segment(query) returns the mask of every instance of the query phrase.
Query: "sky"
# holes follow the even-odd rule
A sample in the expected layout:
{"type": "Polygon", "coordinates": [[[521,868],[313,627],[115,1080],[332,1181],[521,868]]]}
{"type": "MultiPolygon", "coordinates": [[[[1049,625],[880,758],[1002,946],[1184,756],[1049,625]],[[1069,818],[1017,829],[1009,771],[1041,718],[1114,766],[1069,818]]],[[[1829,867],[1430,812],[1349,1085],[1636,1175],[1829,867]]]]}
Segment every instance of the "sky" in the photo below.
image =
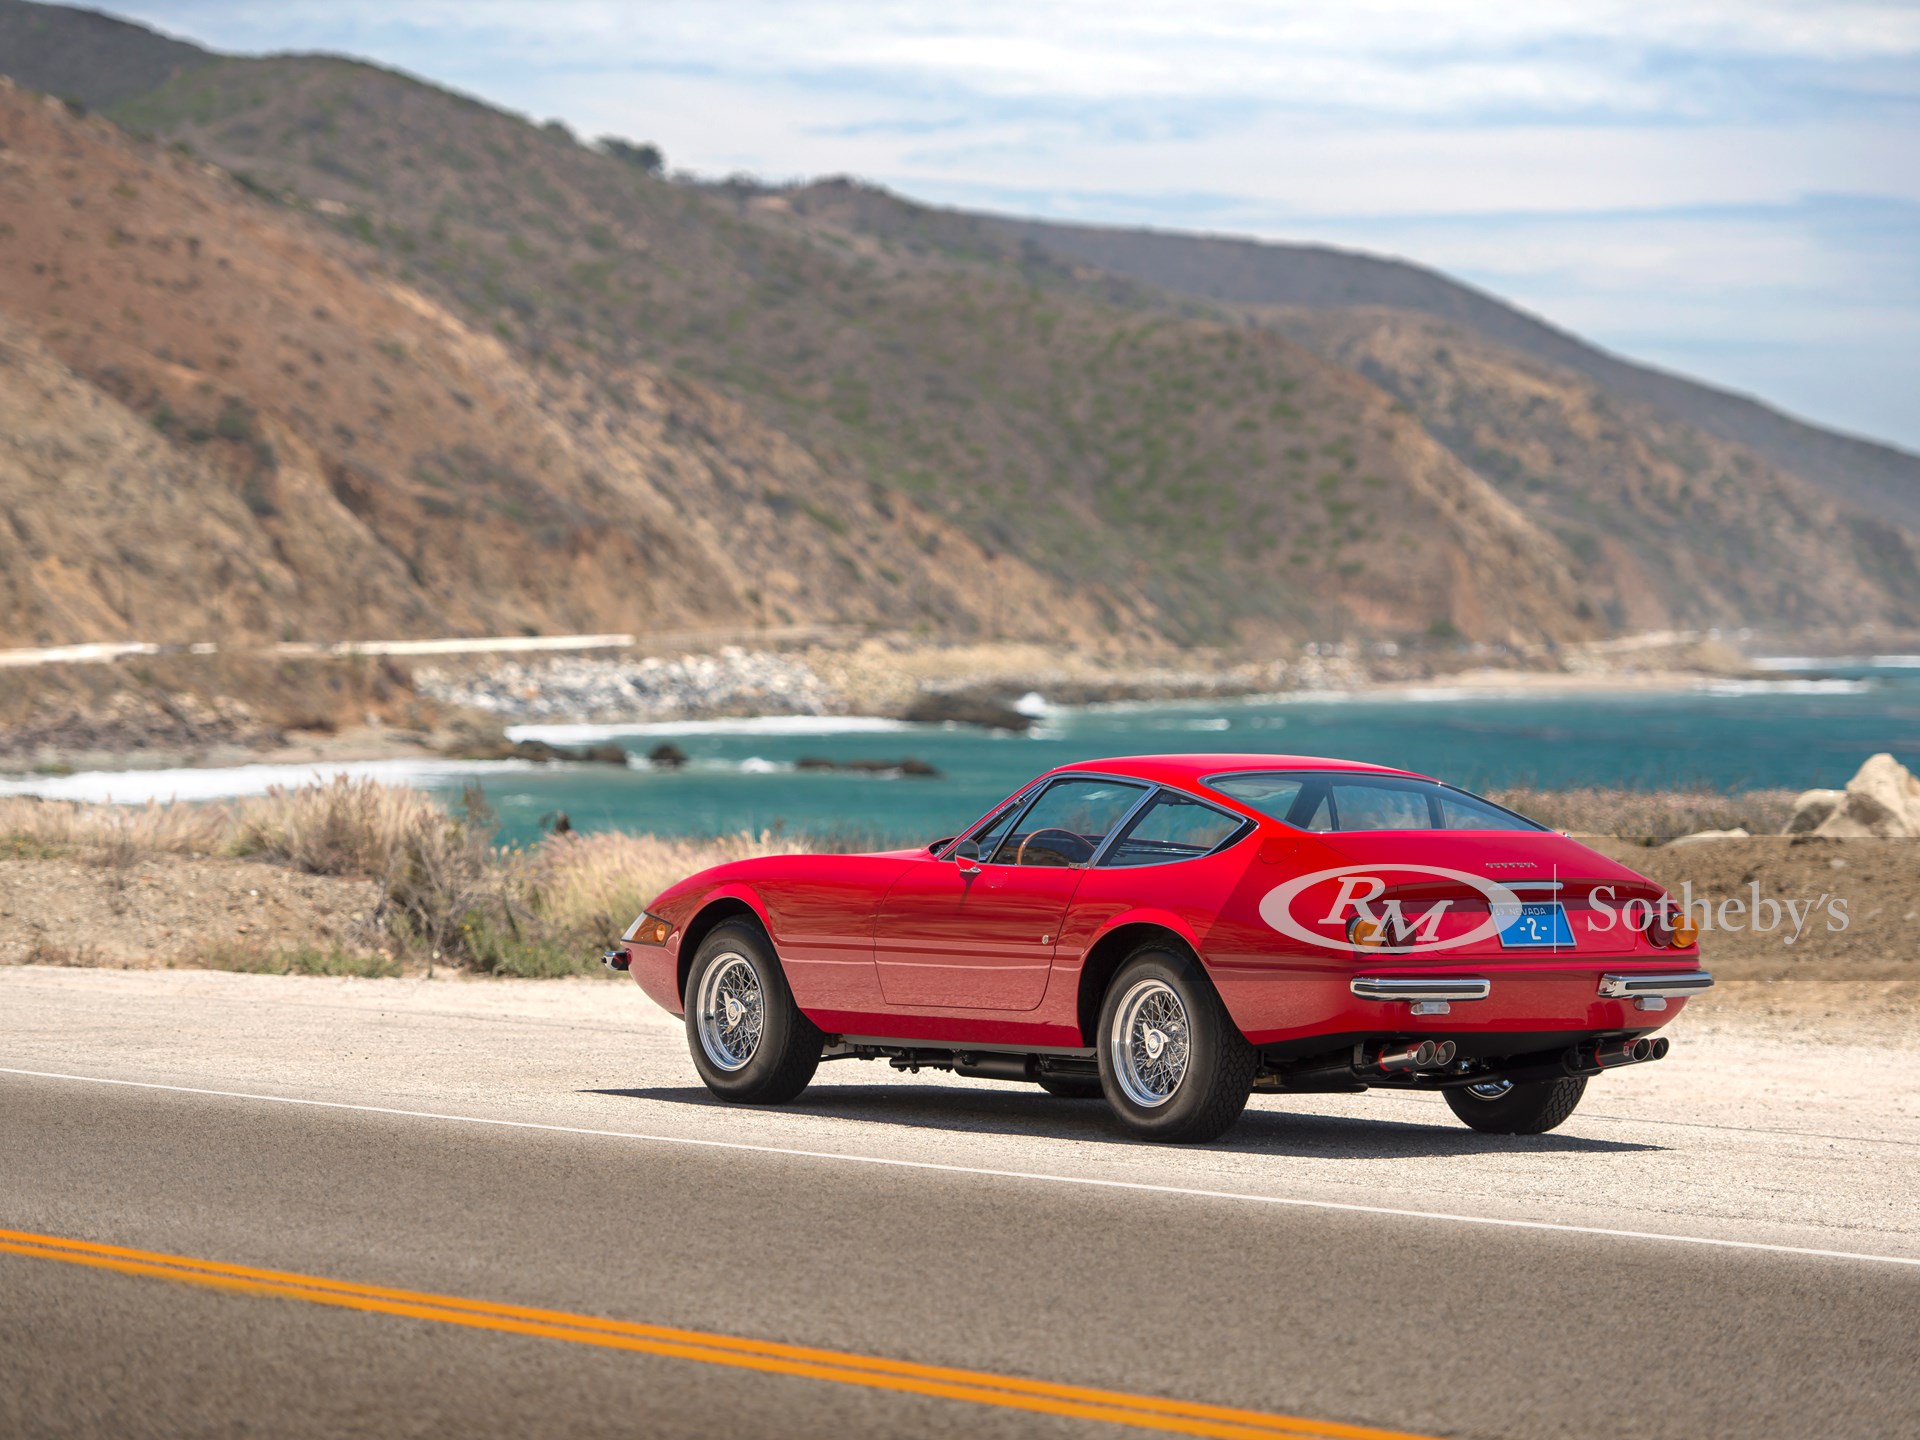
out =
{"type": "Polygon", "coordinates": [[[703,0],[96,0],[113,12],[225,51],[322,50],[368,57],[591,137],[610,134],[659,143],[674,169],[777,181],[846,173],[932,203],[1042,217],[1327,243],[1413,260],[1475,284],[1614,351],[1762,398],[1802,417],[1920,451],[1920,0],[1536,0],[1532,3],[1335,0],[1313,5],[1232,0],[970,0],[966,3],[703,0]]]}

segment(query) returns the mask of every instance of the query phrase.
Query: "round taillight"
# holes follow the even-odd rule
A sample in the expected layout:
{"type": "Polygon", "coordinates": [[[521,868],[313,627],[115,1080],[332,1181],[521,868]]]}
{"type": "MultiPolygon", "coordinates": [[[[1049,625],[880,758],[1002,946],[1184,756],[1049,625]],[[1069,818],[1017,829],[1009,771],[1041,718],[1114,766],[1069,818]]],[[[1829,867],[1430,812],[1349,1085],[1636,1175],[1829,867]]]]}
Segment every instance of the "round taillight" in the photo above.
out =
{"type": "Polygon", "coordinates": [[[1645,927],[1645,933],[1650,943],[1657,947],[1664,948],[1673,943],[1675,931],[1672,925],[1663,914],[1656,912],[1651,914],[1645,927]]]}
{"type": "Polygon", "coordinates": [[[1682,916],[1677,918],[1672,925],[1669,943],[1676,948],[1684,948],[1694,946],[1698,937],[1698,929],[1688,918],[1682,916]]]}

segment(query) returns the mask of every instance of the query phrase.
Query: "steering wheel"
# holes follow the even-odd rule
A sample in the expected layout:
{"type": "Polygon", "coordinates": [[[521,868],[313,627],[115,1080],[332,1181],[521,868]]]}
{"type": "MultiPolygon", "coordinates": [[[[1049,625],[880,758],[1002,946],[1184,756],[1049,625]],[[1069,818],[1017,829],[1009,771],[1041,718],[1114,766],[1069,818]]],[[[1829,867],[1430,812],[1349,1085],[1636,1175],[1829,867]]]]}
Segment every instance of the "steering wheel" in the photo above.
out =
{"type": "MultiPolygon", "coordinates": [[[[1062,827],[1039,827],[1025,836],[1017,847],[1015,861],[1016,866],[1023,865],[1028,847],[1038,836],[1049,833],[1059,834],[1065,836],[1079,844],[1086,844],[1086,837],[1062,827]]],[[[1076,862],[1070,859],[1065,862],[1070,866],[1076,862]]]]}

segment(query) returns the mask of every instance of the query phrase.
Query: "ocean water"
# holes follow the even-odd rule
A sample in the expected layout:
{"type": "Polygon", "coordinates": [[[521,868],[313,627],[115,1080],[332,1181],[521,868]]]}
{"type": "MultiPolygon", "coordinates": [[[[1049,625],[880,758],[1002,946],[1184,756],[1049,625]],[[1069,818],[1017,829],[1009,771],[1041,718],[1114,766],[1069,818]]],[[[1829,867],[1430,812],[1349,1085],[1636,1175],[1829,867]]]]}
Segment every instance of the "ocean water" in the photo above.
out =
{"type": "Polygon", "coordinates": [[[1728,790],[1842,785],[1869,754],[1885,749],[1920,770],[1920,657],[1886,657],[1838,665],[1782,664],[1767,679],[1709,685],[1696,690],[1569,696],[1469,693],[1442,687],[1385,697],[1312,695],[1242,701],[1046,709],[1026,736],[874,719],[789,717],[625,727],[530,727],[513,733],[571,743],[612,738],[638,757],[668,739],[690,757],[684,770],[395,761],[329,767],[269,766],[0,779],[0,791],[123,801],[252,793],[343,769],[450,793],[480,782],[509,839],[530,839],[562,812],[577,830],[622,829],[694,835],[775,828],[836,836],[856,844],[929,839],[956,832],[1034,774],[1073,759],[1160,752],[1265,753],[1362,759],[1418,770],[1472,788],[1524,782],[1553,788],[1593,784],[1645,789],[1699,785],[1728,790]],[[938,768],[938,779],[797,769],[805,756],[847,761],[918,759],[938,768]]]}

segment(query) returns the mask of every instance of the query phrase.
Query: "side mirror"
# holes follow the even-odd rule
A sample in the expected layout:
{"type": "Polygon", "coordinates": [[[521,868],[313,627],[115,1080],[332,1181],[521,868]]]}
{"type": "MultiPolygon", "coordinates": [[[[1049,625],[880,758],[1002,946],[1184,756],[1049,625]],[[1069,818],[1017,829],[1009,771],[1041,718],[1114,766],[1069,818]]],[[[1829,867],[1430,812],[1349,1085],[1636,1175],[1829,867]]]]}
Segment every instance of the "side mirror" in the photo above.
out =
{"type": "Polygon", "coordinates": [[[980,849],[977,843],[970,839],[960,840],[948,858],[957,862],[976,863],[981,859],[980,849]]]}

